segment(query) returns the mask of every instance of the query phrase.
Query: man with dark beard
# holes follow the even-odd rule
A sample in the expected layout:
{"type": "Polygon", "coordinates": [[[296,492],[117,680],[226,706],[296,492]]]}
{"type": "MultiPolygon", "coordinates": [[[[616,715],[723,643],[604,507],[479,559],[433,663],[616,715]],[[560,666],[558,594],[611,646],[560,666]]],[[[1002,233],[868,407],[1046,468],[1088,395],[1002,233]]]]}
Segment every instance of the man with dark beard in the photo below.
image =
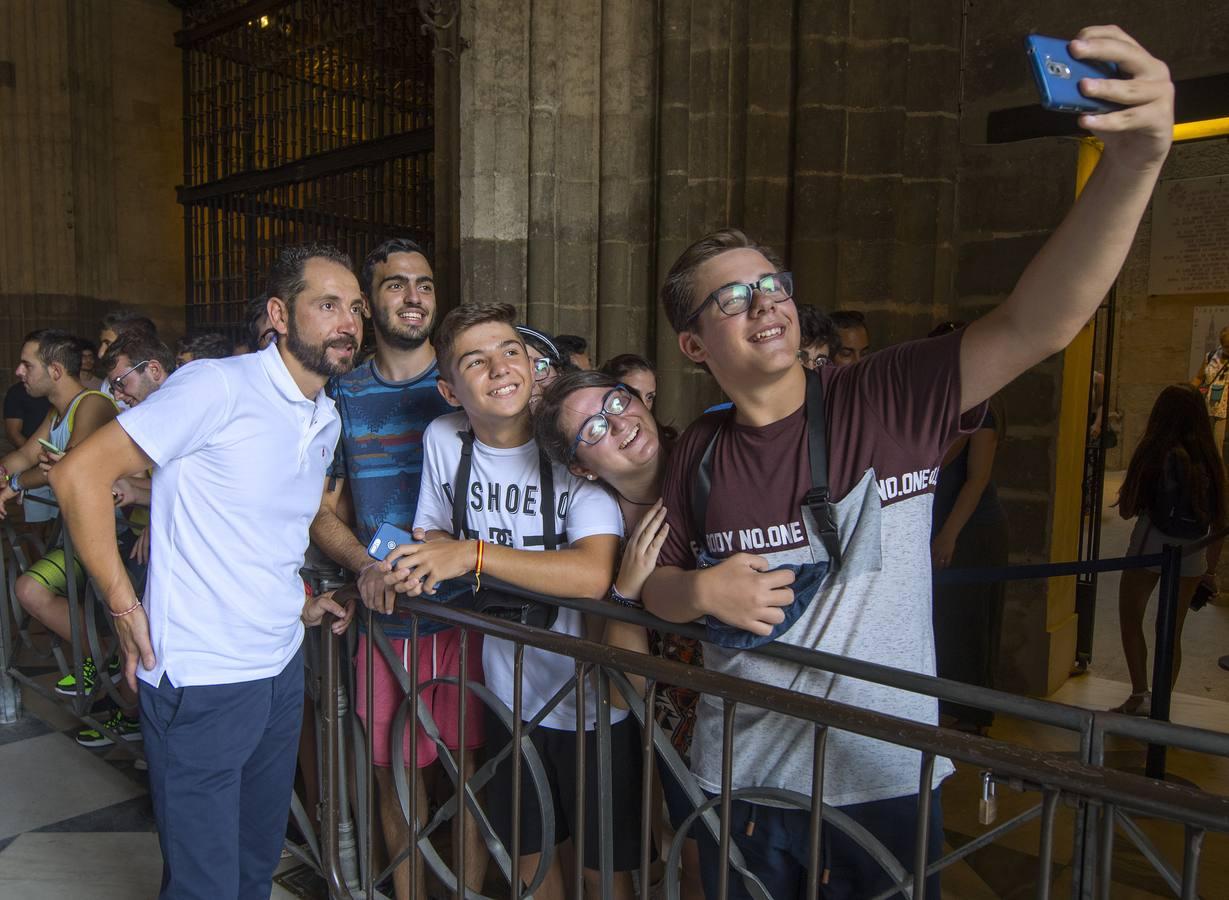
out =
{"type": "Polygon", "coordinates": [[[363,301],[347,256],[332,247],[311,244],[282,250],[270,272],[268,312],[281,340],[260,353],[220,360],[201,360],[179,370],[156,392],[81,443],[52,469],[51,478],[79,555],[111,611],[124,655],[126,681],[139,697],[152,800],[163,854],[162,898],[269,897],[289,809],[303,706],[303,626],[318,625],[328,611],[339,617],[333,630],[343,631],[351,615],[328,594],[305,598],[300,572],[319,495],[340,428],[333,401],[323,391],[327,378],[350,371],[359,342],[363,301]],[[153,469],[151,564],[143,607],[125,573],[116,545],[111,485],[117,478],[153,469]]]}
{"type": "MultiPolygon", "coordinates": [[[[422,433],[433,419],[452,410],[436,388],[438,369],[429,336],[438,311],[432,268],[420,246],[409,239],[388,239],[369,254],[359,275],[375,334],[376,354],[330,386],[343,422],[336,460],[312,532],[313,541],[338,563],[358,574],[362,601],[377,611],[377,618],[404,667],[410,657],[411,621],[407,614],[380,612],[392,608],[392,594],[365,549],[384,521],[409,532],[417,506],[423,459],[422,433]],[[353,509],[354,527],[342,519],[338,511],[353,509]]],[[[403,697],[392,671],[378,652],[373,662],[373,710],[366,707],[366,654],[372,651],[369,637],[363,634],[358,648],[358,715],[372,734],[382,824],[390,858],[404,851],[409,838],[392,776],[391,725],[403,697]]],[[[418,655],[421,681],[459,675],[459,632],[425,620],[419,622],[418,655]]],[[[451,685],[435,685],[420,695],[450,749],[457,749],[459,733],[459,693],[451,685]]],[[[403,737],[403,757],[394,764],[427,770],[440,789],[446,784],[434,744],[419,732],[418,747],[410,747],[408,724],[403,737]]],[[[486,855],[473,817],[468,817],[465,884],[476,891],[481,889],[486,855]]],[[[472,695],[467,702],[466,743],[469,748],[482,745],[482,706],[472,695]]],[[[421,879],[415,894],[410,891],[408,861],[395,869],[394,884],[397,900],[426,895],[421,879]]],[[[481,651],[471,634],[469,679],[481,679],[481,651]]],[[[428,811],[424,778],[417,781],[419,811],[428,811]]],[[[467,765],[472,776],[474,754],[468,754],[467,765]]]]}

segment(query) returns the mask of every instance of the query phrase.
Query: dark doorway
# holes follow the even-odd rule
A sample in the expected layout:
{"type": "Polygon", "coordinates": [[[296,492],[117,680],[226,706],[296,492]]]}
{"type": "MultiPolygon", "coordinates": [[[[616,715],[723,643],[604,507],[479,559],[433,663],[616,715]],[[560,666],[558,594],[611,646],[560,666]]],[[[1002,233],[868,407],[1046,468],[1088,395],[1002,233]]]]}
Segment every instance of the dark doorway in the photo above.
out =
{"type": "Polygon", "coordinates": [[[367,0],[190,0],[184,3],[184,30],[177,35],[184,66],[184,182],[178,194],[185,211],[186,323],[189,330],[215,330],[237,335],[243,323],[245,302],[263,290],[262,278],[279,246],[313,239],[335,243],[359,262],[375,243],[392,236],[408,237],[434,249],[434,60],[432,39],[414,4],[367,0]]]}

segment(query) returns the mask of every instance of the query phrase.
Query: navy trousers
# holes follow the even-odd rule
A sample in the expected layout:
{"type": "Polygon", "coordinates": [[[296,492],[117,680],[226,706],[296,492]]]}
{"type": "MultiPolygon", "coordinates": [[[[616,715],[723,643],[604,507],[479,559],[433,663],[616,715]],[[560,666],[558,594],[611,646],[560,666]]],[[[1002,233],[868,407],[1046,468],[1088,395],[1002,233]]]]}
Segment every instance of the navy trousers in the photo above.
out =
{"type": "Polygon", "coordinates": [[[303,652],[301,648],[279,675],[251,682],[176,688],[165,675],[156,689],[143,684],[139,693],[142,726],[152,800],[164,864],[160,900],[258,900],[267,900],[284,839],[295,772],[304,696],[303,652]]]}
{"type": "MultiPolygon", "coordinates": [[[[806,868],[809,856],[809,811],[762,806],[735,799],[732,803],[731,840],[741,849],[749,869],[763,882],[773,900],[800,900],[806,896],[806,868]]],[[[851,900],[872,897],[891,886],[891,882],[878,863],[853,840],[834,827],[825,827],[821,844],[821,865],[830,870],[829,883],[820,887],[821,900],[851,900]]],[[[917,795],[841,807],[841,811],[866,828],[910,871],[916,834],[917,795]]],[[[698,837],[705,897],[715,900],[718,896],[720,862],[719,847],[706,830],[696,827],[692,833],[698,837]]],[[[940,792],[936,789],[931,794],[928,853],[930,863],[942,854],[943,838],[940,792]]],[[[740,877],[731,868],[728,895],[733,900],[752,897],[740,877]]],[[[940,897],[940,879],[937,873],[926,880],[926,897],[940,897]]]]}

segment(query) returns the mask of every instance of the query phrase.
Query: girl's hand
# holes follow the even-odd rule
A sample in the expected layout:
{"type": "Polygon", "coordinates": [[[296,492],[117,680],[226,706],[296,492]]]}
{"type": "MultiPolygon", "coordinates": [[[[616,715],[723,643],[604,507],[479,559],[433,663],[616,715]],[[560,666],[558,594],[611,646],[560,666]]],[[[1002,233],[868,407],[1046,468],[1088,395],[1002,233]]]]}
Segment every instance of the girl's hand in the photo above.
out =
{"type": "Polygon", "coordinates": [[[660,498],[650,509],[627,539],[615,586],[619,593],[630,599],[639,599],[644,583],[656,566],[660,551],[669,532],[669,526],[665,523],[666,511],[660,498]]]}

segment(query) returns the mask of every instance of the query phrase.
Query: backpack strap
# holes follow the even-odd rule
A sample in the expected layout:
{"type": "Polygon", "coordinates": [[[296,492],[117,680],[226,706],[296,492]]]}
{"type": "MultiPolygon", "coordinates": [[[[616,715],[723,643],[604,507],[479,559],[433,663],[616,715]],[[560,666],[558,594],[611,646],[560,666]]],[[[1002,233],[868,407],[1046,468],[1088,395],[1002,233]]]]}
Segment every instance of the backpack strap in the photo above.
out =
{"type": "MultiPolygon", "coordinates": [[[[461,452],[454,481],[452,515],[453,536],[459,538],[479,539],[478,531],[468,528],[464,497],[467,492],[472,466],[473,447],[475,438],[471,428],[456,432],[461,441],[461,452]]],[[[566,532],[557,535],[555,528],[555,495],[552,463],[543,451],[539,450],[539,464],[543,534],[541,538],[527,537],[523,539],[526,546],[535,546],[540,543],[547,550],[554,550],[567,541],[566,532]]]]}
{"type": "MultiPolygon", "coordinates": [[[[543,526],[542,544],[545,550],[557,550],[560,544],[566,542],[566,535],[557,536],[555,532],[555,495],[552,463],[543,451],[539,450],[539,461],[540,483],[542,494],[542,502],[541,509],[543,526]]],[[[527,546],[533,546],[538,542],[531,538],[524,540],[527,546]]]]}
{"type": "MultiPolygon", "coordinates": [[[[818,536],[830,559],[830,570],[834,572],[840,569],[841,550],[834,505],[831,501],[828,482],[828,455],[825,405],[822,380],[818,373],[807,371],[806,376],[806,411],[809,459],[812,486],[804,496],[803,503],[812,513],[818,530],[818,536]]],[[[714,433],[705,449],[693,478],[691,502],[691,529],[694,537],[703,548],[709,500],[712,486],[712,461],[717,441],[724,428],[724,422],[714,433]]]]}
{"type": "Polygon", "coordinates": [[[467,428],[456,433],[461,440],[461,452],[454,481],[452,519],[453,536],[458,539],[467,538],[478,539],[478,533],[468,528],[464,497],[468,491],[469,478],[471,473],[474,436],[472,429],[467,428]]]}
{"type": "Polygon", "coordinates": [[[835,513],[835,507],[830,498],[828,479],[828,455],[825,405],[822,378],[817,372],[807,371],[806,406],[808,437],[808,451],[811,473],[812,487],[803,498],[804,505],[810,509],[817,525],[819,538],[830,558],[830,572],[839,571],[841,562],[841,548],[835,513]]]}

